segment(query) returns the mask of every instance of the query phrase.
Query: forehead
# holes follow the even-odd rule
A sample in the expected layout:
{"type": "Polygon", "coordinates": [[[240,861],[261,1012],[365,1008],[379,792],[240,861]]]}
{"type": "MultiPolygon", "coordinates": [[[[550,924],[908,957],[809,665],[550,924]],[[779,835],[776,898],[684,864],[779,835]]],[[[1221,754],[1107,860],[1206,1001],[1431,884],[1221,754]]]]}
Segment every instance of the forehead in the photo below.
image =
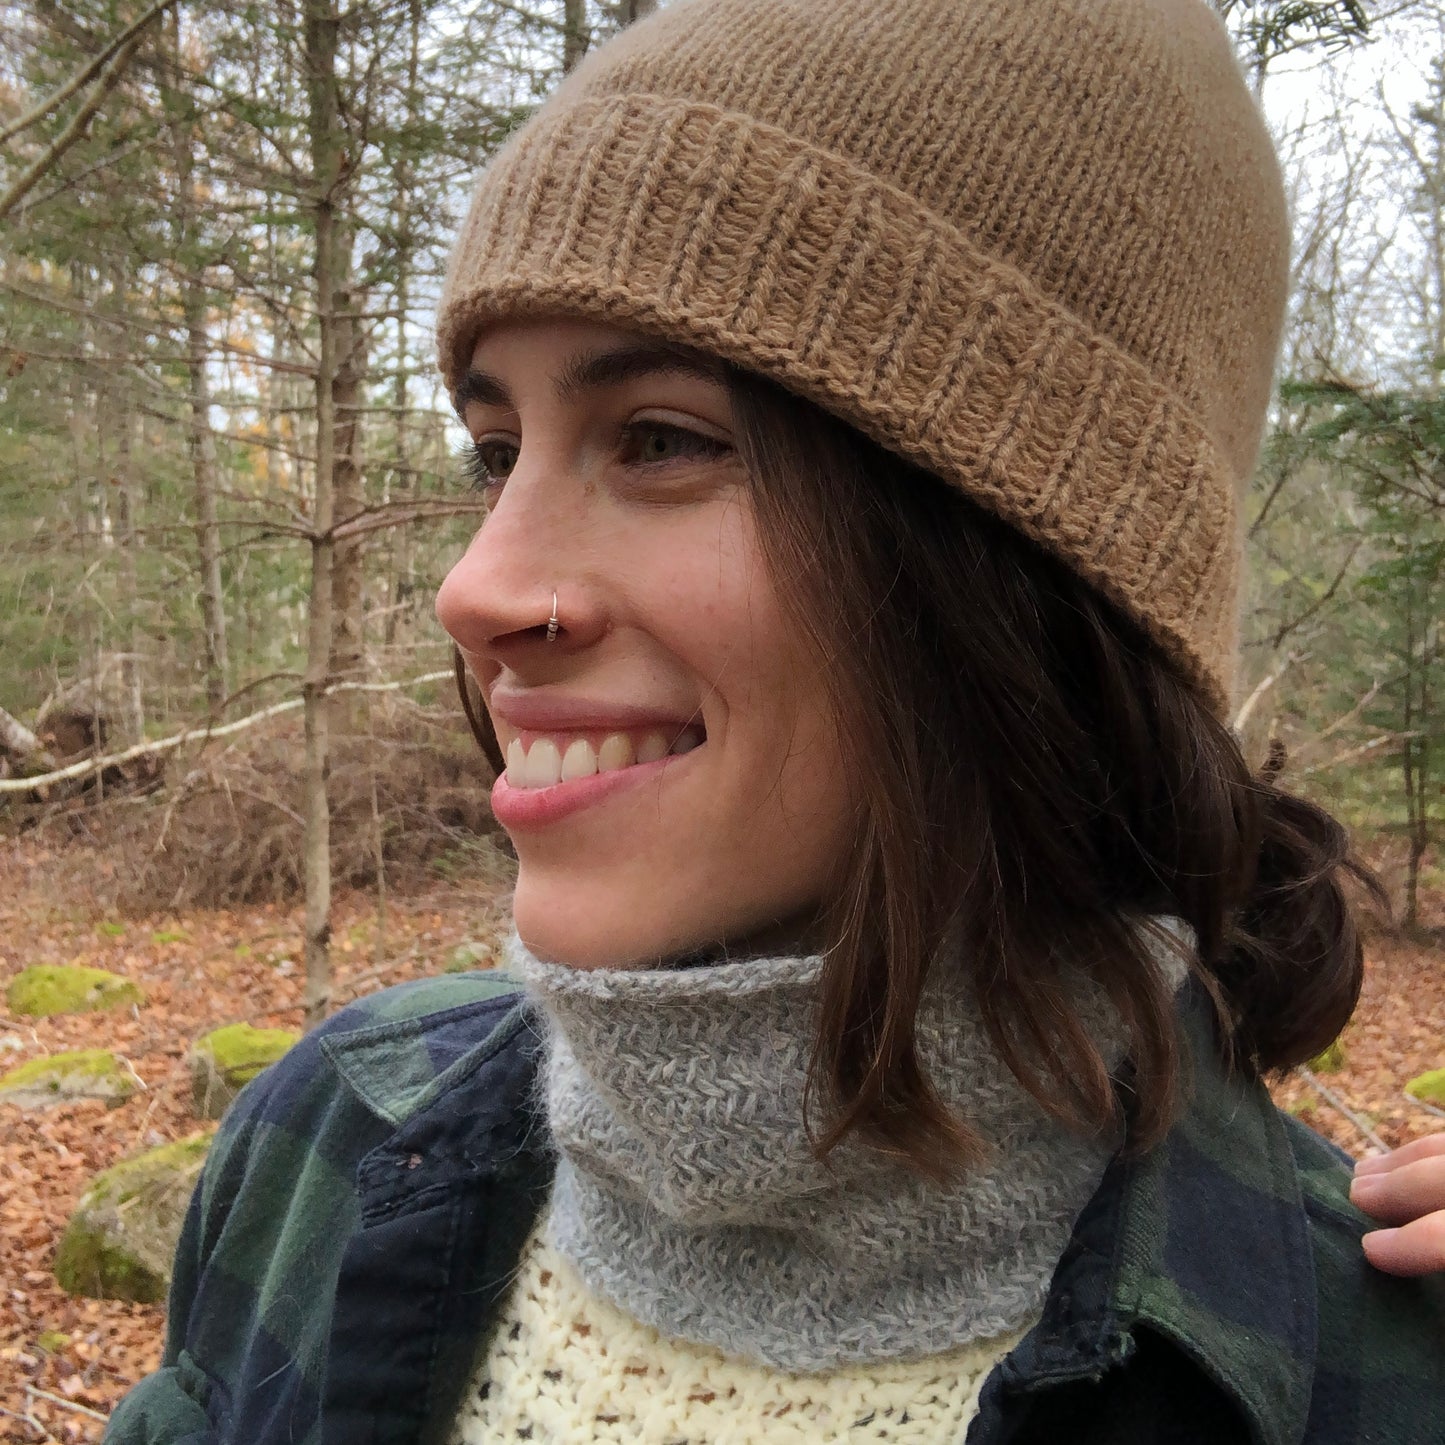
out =
{"type": "Polygon", "coordinates": [[[640,331],[631,331],[625,327],[613,327],[602,321],[586,321],[576,316],[516,316],[506,321],[493,322],[481,331],[471,351],[471,364],[480,371],[517,355],[569,355],[582,351],[605,350],[648,340],[640,331]]]}
{"type": "Polygon", "coordinates": [[[644,347],[675,349],[681,352],[689,350],[634,330],[585,319],[558,316],[514,318],[494,323],[480,333],[473,348],[471,362],[472,369],[493,370],[499,366],[522,361],[530,363],[554,361],[560,364],[581,353],[592,353],[644,347]]]}

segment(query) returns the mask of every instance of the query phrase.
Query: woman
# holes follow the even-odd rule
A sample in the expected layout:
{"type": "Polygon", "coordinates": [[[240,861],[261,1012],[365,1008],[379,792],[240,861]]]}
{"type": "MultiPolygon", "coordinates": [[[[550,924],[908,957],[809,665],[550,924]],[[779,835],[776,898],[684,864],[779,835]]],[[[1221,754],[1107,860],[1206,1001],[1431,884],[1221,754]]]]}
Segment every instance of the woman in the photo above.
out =
{"type": "MultiPolygon", "coordinates": [[[[342,1012],[241,1097],[213,1149],[178,1254],[166,1367],[124,1402],[110,1429],[117,1440],[540,1441],[1438,1441],[1443,1290],[1369,1269],[1341,1155],[1272,1108],[1258,1078],[1312,1056],[1344,1026],[1361,981],[1342,832],[1324,813],[1248,772],[1223,721],[1233,673],[1239,502],[1261,435],[1284,305],[1288,234],[1277,164],[1222,29],[1201,0],[682,0],[591,57],[488,169],[458,243],[440,307],[439,350],[490,515],[441,590],[437,611],[464,659],[473,726],[500,771],[492,801],[520,859],[509,972],[395,989],[342,1012]]],[[[1382,1173],[1385,1194],[1419,1179],[1409,1158],[1382,1173]]]]}

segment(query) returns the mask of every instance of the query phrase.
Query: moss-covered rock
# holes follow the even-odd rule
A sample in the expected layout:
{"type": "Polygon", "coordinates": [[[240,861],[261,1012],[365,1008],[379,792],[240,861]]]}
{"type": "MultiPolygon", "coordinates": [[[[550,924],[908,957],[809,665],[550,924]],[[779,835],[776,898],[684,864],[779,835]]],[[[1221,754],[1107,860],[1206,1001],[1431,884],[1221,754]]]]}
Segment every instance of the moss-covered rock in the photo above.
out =
{"type": "Polygon", "coordinates": [[[444,969],[447,974],[492,968],[496,962],[496,949],[494,944],[488,941],[468,940],[459,944],[454,948],[444,969]]]}
{"type": "Polygon", "coordinates": [[[1348,1066],[1348,1057],[1341,1040],[1337,1039],[1310,1060],[1308,1066],[1314,1073],[1338,1073],[1348,1066]]]}
{"type": "Polygon", "coordinates": [[[110,1050],[95,1049],[65,1052],[30,1061],[0,1076],[0,1101],[24,1108],[44,1108],[78,1098],[99,1098],[118,1104],[131,1096],[140,1086],[134,1072],[121,1063],[110,1050]]]}
{"type": "Polygon", "coordinates": [[[209,1131],[126,1159],[97,1175],[82,1195],[57,1249],[53,1268],[59,1284],[71,1294],[156,1304],[164,1299],[169,1285],[171,1264],[187,1205],[213,1133],[209,1131]]]}
{"type": "Polygon", "coordinates": [[[219,1119],[243,1086],[276,1061],[295,1044],[300,1036],[294,1031],[282,1029],[258,1029],[244,1022],[217,1029],[194,1043],[190,1056],[193,1110],[199,1119],[219,1119]]]}
{"type": "Polygon", "coordinates": [[[12,979],[7,989],[7,1004],[14,1013],[33,1016],[81,1013],[145,1004],[144,992],[130,980],[105,970],[81,966],[37,965],[24,970],[12,979]]]}
{"type": "Polygon", "coordinates": [[[1445,1068],[1424,1073],[1410,1080],[1405,1087],[1405,1092],[1418,1100],[1440,1107],[1445,1107],[1445,1068]]]}

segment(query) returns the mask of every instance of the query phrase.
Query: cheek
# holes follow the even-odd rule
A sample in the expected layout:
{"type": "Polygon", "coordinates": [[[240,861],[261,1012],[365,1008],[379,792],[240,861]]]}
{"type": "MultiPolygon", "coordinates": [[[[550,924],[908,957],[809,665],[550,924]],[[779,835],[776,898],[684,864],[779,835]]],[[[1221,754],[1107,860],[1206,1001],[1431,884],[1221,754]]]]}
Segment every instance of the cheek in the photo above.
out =
{"type": "Polygon", "coordinates": [[[708,615],[710,628],[725,648],[725,664],[718,674],[717,692],[725,710],[724,752],[732,751],[732,764],[754,778],[755,827],[748,836],[765,868],[832,877],[850,838],[855,802],[837,732],[836,715],[822,661],[776,587],[748,526],[740,525],[732,542],[735,565],[724,574],[731,582],[720,588],[708,615]]]}

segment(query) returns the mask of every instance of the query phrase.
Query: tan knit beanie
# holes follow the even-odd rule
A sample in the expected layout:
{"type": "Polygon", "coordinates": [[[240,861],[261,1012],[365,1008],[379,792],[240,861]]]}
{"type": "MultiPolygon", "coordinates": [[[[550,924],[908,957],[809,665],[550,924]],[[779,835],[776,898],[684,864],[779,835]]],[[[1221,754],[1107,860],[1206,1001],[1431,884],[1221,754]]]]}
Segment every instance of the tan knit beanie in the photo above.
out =
{"type": "Polygon", "coordinates": [[[691,344],[775,379],[960,488],[1070,564],[1145,628],[1221,708],[1233,682],[1239,559],[1238,501],[1259,447],[1287,291],[1288,223],[1277,159],[1222,26],[1203,0],[677,0],[591,55],[486,169],[455,248],[438,312],[440,361],[450,386],[463,376],[480,329],[499,317],[555,313],[594,317],[691,344]]]}

